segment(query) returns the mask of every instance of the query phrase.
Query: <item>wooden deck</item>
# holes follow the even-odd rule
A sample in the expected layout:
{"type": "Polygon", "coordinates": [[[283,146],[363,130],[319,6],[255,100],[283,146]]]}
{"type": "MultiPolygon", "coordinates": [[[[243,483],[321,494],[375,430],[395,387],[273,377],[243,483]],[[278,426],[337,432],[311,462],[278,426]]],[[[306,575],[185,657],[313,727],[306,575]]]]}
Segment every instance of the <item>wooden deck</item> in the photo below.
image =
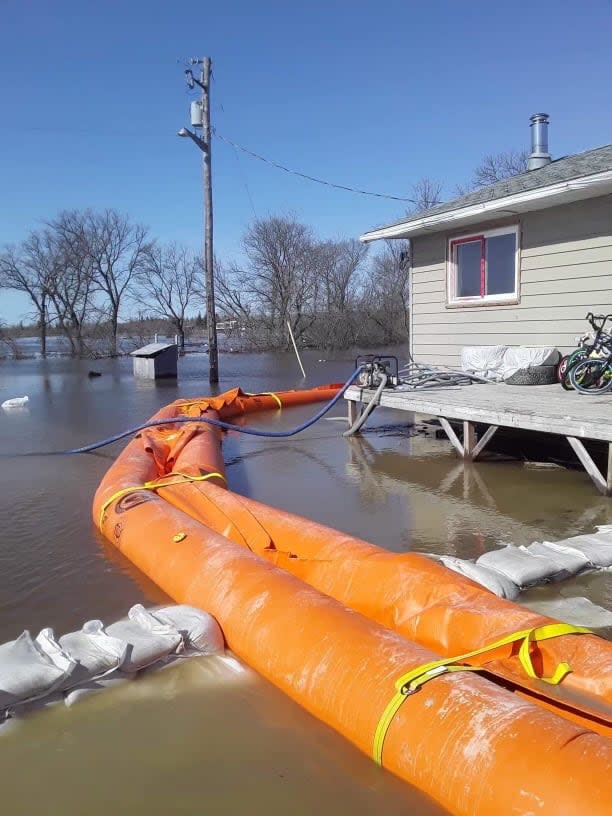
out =
{"type": "MultiPolygon", "coordinates": [[[[501,383],[427,389],[416,391],[400,387],[385,390],[380,399],[380,406],[437,417],[454,447],[463,459],[474,460],[481,453],[500,426],[565,436],[600,492],[612,496],[612,393],[596,396],[591,396],[565,391],[558,385],[538,386],[511,386],[501,383]],[[604,477],[580,440],[597,440],[609,443],[608,472],[604,477]],[[463,440],[459,439],[448,420],[462,421],[464,426],[463,440]],[[477,439],[474,427],[475,423],[489,425],[488,429],[477,439]]],[[[349,422],[357,416],[357,405],[370,402],[375,391],[352,386],[345,392],[345,399],[349,401],[349,422]]]]}

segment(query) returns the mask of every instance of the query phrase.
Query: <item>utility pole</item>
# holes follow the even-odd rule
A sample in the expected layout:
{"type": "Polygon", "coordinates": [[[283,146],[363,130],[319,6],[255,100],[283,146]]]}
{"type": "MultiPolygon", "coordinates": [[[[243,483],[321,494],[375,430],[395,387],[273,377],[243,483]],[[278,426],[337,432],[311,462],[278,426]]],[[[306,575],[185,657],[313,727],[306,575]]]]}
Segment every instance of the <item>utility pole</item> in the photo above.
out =
{"type": "Polygon", "coordinates": [[[209,355],[209,382],[217,385],[219,378],[217,333],[214,286],[213,251],[213,220],[211,152],[212,145],[210,119],[210,90],[212,62],[210,56],[202,59],[190,59],[192,65],[200,64],[202,67],[199,79],[195,78],[191,70],[186,70],[187,82],[189,89],[197,84],[201,90],[201,98],[199,103],[192,103],[191,112],[191,122],[193,127],[202,129],[202,138],[188,129],[182,128],[177,135],[191,138],[202,152],[204,196],[204,261],[207,319],[209,355]]]}

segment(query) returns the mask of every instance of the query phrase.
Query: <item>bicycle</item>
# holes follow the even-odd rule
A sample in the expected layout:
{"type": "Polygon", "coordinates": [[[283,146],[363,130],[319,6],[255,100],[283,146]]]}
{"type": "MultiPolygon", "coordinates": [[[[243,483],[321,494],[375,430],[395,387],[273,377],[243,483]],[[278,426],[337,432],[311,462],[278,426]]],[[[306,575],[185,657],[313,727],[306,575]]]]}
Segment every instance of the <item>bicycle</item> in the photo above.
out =
{"type": "Polygon", "coordinates": [[[564,356],[558,364],[557,377],[564,390],[572,390],[570,374],[572,369],[580,363],[596,355],[607,354],[609,348],[612,344],[612,336],[603,329],[612,315],[595,315],[590,311],[585,318],[592,327],[594,334],[592,341],[588,344],[589,335],[583,335],[579,341],[579,347],[569,355],[564,356]]]}
{"type": "Polygon", "coordinates": [[[601,394],[607,392],[612,386],[612,351],[608,351],[607,357],[589,358],[580,362],[571,369],[569,375],[571,384],[578,392],[586,394],[601,394]]]}

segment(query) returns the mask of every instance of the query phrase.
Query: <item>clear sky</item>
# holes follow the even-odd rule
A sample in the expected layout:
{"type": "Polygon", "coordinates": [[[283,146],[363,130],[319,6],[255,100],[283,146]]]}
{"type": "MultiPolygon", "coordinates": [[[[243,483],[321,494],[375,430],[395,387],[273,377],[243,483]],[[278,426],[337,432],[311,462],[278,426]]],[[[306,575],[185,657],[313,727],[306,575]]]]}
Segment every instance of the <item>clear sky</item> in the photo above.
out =
{"type": "MultiPolygon", "coordinates": [[[[447,198],[486,153],[529,146],[528,115],[544,110],[551,115],[550,149],[555,157],[612,142],[612,107],[610,103],[612,5],[609,0],[578,2],[430,2],[342,0],[176,3],[159,0],[1,0],[0,5],[0,245],[20,240],[43,220],[66,208],[119,208],[146,225],[160,238],[200,247],[202,216],[200,155],[194,144],[175,135],[178,128],[189,123],[189,97],[183,75],[186,58],[208,54],[213,58],[213,122],[220,133],[276,161],[338,183],[403,196],[422,175],[444,181],[447,198]]],[[[333,190],[302,181],[241,155],[217,140],[213,153],[216,253],[225,260],[240,256],[240,237],[253,215],[292,212],[324,237],[349,237],[404,214],[402,204],[333,190]]],[[[28,310],[23,299],[0,293],[0,318],[13,323],[28,310]]]]}

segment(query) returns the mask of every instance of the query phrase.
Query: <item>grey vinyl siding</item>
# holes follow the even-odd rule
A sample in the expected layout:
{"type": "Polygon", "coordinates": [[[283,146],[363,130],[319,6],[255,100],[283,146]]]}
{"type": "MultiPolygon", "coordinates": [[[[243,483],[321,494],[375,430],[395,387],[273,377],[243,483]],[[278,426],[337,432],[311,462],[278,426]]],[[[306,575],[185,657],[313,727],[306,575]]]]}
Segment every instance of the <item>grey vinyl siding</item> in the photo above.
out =
{"type": "Polygon", "coordinates": [[[458,366],[462,347],[468,345],[505,345],[555,346],[565,353],[575,346],[575,337],[588,328],[584,318],[588,311],[612,313],[612,196],[605,196],[522,215],[519,219],[471,227],[460,232],[450,232],[414,238],[412,244],[412,330],[413,354],[418,361],[458,366]],[[446,304],[446,257],[448,240],[458,234],[469,234],[507,224],[516,224],[520,225],[519,304],[450,308],[446,304]]]}

